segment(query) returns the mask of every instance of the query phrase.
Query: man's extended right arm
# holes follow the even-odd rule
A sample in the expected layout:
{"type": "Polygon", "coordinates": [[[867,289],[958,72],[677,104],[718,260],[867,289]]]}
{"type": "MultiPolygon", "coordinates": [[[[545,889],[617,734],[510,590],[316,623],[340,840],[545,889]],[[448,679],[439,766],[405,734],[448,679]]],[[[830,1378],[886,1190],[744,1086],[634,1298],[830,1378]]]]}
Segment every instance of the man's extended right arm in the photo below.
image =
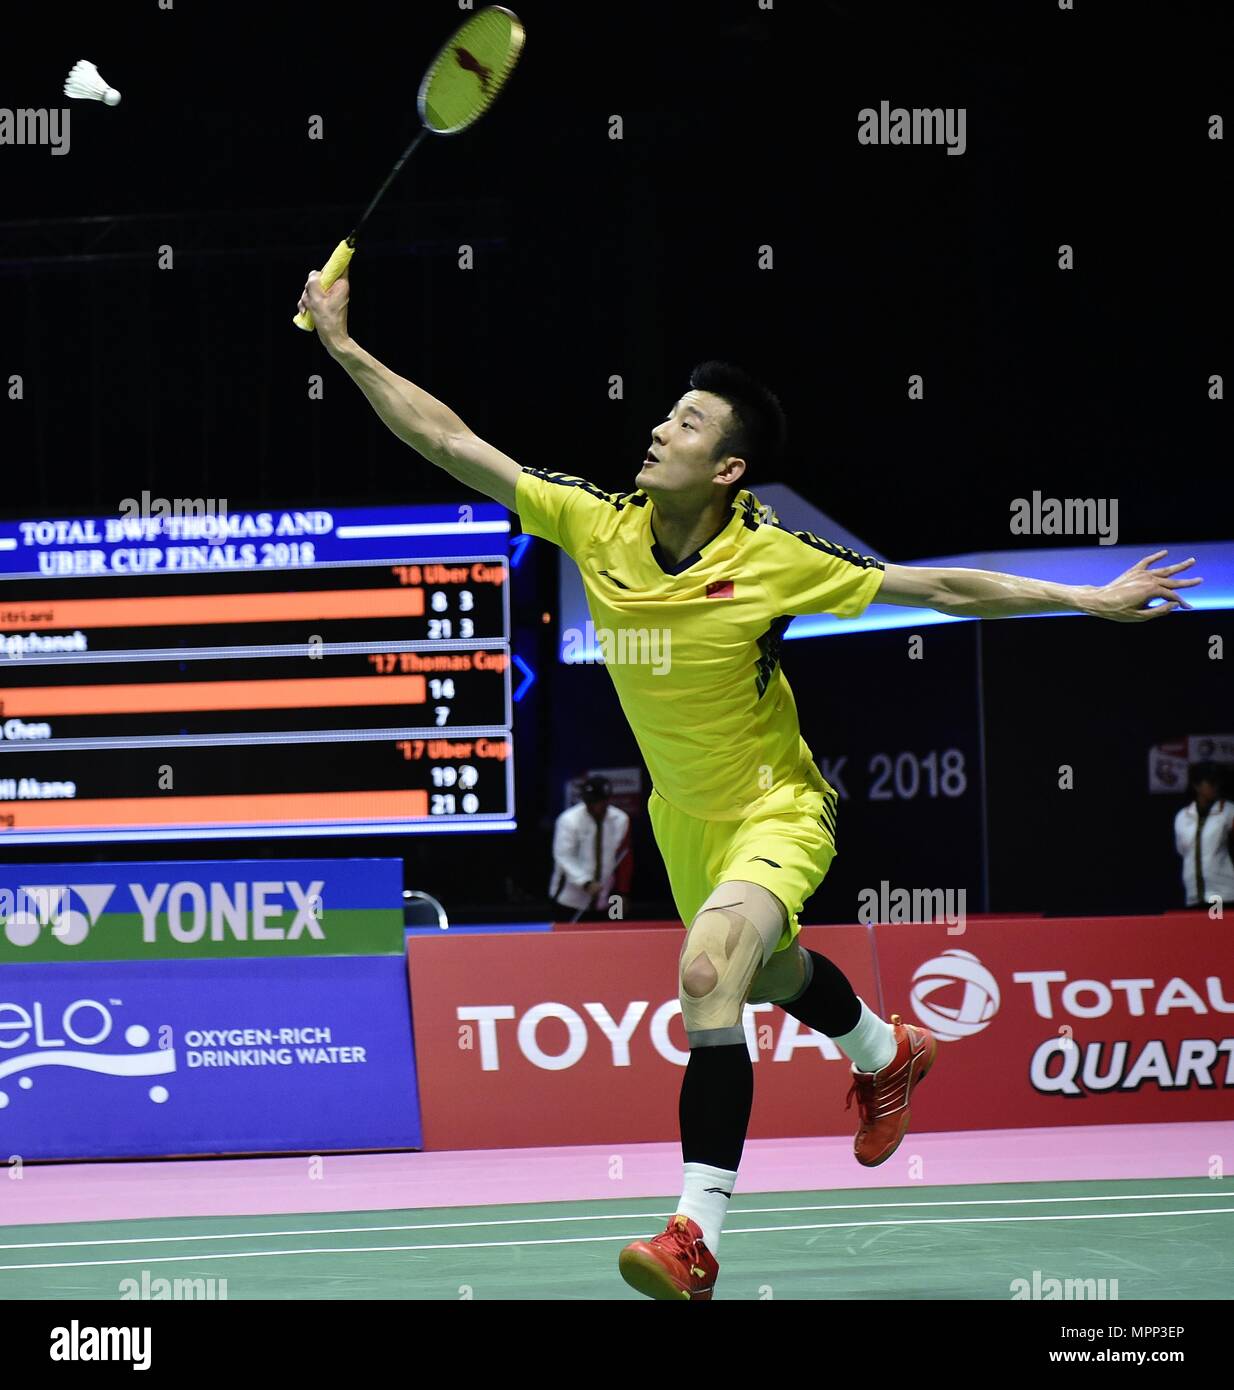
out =
{"type": "Polygon", "coordinates": [[[347,336],[348,279],[344,276],[326,292],[321,291],[318,271],[310,273],[299,307],[311,309],[322,344],[356,382],[380,418],[398,438],[465,485],[488,496],[513,511],[520,465],[474,434],[449,407],[389,369],[347,336]]]}

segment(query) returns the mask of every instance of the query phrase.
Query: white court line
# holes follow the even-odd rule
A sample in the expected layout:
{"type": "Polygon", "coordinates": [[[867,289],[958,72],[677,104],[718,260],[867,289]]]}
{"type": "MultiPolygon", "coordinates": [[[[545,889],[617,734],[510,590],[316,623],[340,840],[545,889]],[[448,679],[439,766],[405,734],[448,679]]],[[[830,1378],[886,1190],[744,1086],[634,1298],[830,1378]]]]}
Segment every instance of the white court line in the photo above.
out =
{"type": "MultiPolygon", "coordinates": [[[[591,1243],[644,1239],[647,1233],[641,1231],[633,1235],[593,1237],[549,1238],[525,1240],[367,1247],[332,1247],[193,1255],[10,1265],[0,1265],[0,1272],[124,1265],[150,1265],[158,1263],[189,1263],[233,1259],[363,1253],[438,1251],[591,1243]]],[[[726,1229],[726,1236],[751,1233],[787,1233],[815,1230],[907,1226],[934,1224],[981,1224],[1147,1218],[1234,1213],[1232,1207],[1157,1212],[1104,1213],[1039,1216],[954,1217],[835,1223],[726,1229]]]]}
{"type": "MultiPolygon", "coordinates": [[[[31,1249],[103,1247],[120,1245],[249,1239],[283,1237],[499,1227],[503,1226],[555,1224],[583,1221],[667,1219],[672,1213],[667,1210],[657,1212],[627,1213],[451,1222],[270,1230],[149,1237],[92,1239],[0,1244],[0,1251],[31,1249]]],[[[1001,1199],[957,1199],[932,1201],[888,1202],[733,1208],[728,1216],[800,1212],[875,1209],[920,1209],[979,1205],[1058,1204],[1069,1202],[1168,1200],[1191,1198],[1204,1199],[1229,1196],[1221,1191],[1176,1193],[1001,1199]]]]}

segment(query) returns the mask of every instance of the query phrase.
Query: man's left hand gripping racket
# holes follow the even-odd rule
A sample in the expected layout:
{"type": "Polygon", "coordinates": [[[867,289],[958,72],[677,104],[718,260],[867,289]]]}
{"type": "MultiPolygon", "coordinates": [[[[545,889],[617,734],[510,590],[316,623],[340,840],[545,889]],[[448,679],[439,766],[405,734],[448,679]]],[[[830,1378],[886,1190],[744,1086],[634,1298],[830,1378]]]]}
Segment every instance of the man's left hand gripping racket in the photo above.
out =
{"type": "MultiPolygon", "coordinates": [[[[516,15],[501,6],[491,6],[474,15],[458,29],[439,52],[421,82],[417,104],[422,128],[403,152],[352,231],[338,244],[320,274],[321,289],[328,290],[346,270],[353,256],[359,233],[393,181],[428,132],[444,135],[457,134],[475,123],[490,108],[514,69],[524,44],[524,29],[516,15]]],[[[293,323],[306,332],[315,330],[313,315],[307,310],[294,316],[293,323]]]]}

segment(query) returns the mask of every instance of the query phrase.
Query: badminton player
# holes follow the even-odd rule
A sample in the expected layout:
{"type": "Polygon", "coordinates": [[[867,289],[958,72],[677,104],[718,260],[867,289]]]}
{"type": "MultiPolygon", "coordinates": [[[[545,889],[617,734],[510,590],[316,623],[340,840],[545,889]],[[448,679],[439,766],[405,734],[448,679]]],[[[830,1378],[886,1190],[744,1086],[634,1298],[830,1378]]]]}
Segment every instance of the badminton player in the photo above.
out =
{"type": "Polygon", "coordinates": [[[689,1049],[679,1104],[684,1170],[683,1195],[665,1232],[624,1248],[618,1264],[627,1283],[653,1299],[711,1299],[726,1208],[736,1181],[752,1105],[753,1070],[741,1021],[744,1004],[769,1001],[833,1040],[851,1061],[859,1120],[853,1151],[859,1164],[876,1167],[894,1154],[909,1126],[911,1096],[935,1059],[936,1041],[928,1030],[876,1015],[833,962],[797,943],[799,911],[823,879],[836,852],[837,794],[821,775],[800,733],[794,696],[780,667],[780,639],[792,615],[826,613],[855,618],[874,600],[968,617],[998,617],[1072,610],[1119,621],[1146,621],[1188,605],[1177,591],[1200,581],[1172,578],[1194,561],[1153,569],[1166,552],[1147,557],[1105,586],[1071,586],[986,571],[889,565],[810,534],[785,529],[742,483],[748,472],[769,468],[783,444],[786,423],[776,397],[742,371],[716,362],[695,368],[686,391],[651,431],[649,448],[630,492],[610,493],[577,476],[522,466],[471,432],[451,409],[375,360],[347,335],[347,279],[324,293],[313,271],[299,305],[312,311],[321,340],[397,437],[459,481],[518,513],[525,531],[560,545],[580,567],[595,628],[634,634],[656,627],[664,637],[642,661],[634,642],[623,643],[607,666],[652,778],[649,815],[686,934],[679,964],[679,994],[689,1049]]]}

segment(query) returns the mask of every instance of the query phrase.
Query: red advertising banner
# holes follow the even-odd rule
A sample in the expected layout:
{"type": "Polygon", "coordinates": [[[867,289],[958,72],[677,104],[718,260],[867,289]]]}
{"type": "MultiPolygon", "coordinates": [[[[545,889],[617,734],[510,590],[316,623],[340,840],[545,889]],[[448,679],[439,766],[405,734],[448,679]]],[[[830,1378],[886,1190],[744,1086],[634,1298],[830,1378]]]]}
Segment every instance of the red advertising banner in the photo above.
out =
{"type": "MultiPolygon", "coordinates": [[[[931,1027],[939,1039],[939,1060],[912,1106],[915,1131],[1234,1118],[1234,952],[1228,927],[1200,913],[1148,918],[966,920],[962,932],[940,924],[804,927],[803,943],[836,961],[871,1008],[931,1027]]],[[[677,1100],[687,1052],[675,987],[681,930],[590,927],[586,930],[516,935],[412,937],[408,945],[425,1148],[437,1149],[644,1142],[677,1139],[677,1100]]],[[[769,1004],[746,1011],[747,1040],[756,1063],[751,1138],[855,1133],[857,1111],[844,1111],[850,1068],[834,1045],[769,1004]]]]}
{"type": "Polygon", "coordinates": [[[913,1107],[913,1129],[932,1130],[1234,1119],[1234,944],[1229,925],[1198,914],[1147,918],[1062,919],[996,923],[968,921],[962,933],[952,934],[945,925],[897,924],[874,927],[884,1006],[934,1030],[940,1044],[938,1060],[913,1107]]]}
{"type": "MultiPolygon", "coordinates": [[[[543,1146],[674,1140],[678,1137],[677,1108],[683,1068],[689,1059],[677,996],[677,963],[683,933],[627,928],[578,932],[411,937],[407,944],[425,1149],[543,1146]]],[[[747,1042],[756,1061],[751,1137],[855,1133],[856,1111],[844,1111],[850,1068],[833,1044],[768,1003],[746,1009],[747,1042]]],[[[877,1007],[871,929],[862,925],[803,928],[803,942],[836,962],[872,1007],[877,1007]]]]}

